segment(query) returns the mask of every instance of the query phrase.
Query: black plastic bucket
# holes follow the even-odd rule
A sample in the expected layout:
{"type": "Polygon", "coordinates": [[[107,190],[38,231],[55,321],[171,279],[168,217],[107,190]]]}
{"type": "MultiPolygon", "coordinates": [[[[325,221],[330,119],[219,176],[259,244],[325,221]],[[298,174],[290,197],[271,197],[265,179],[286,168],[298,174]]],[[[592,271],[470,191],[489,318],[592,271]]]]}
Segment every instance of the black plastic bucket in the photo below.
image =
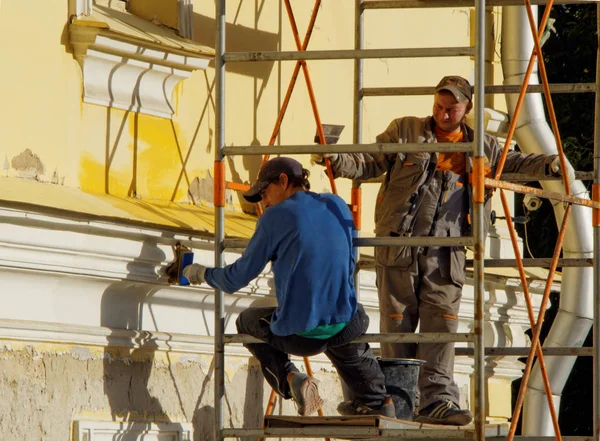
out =
{"type": "Polygon", "coordinates": [[[387,391],[392,397],[395,407],[396,417],[399,419],[412,420],[415,407],[415,398],[417,394],[418,380],[420,367],[424,362],[423,360],[394,358],[396,359],[377,359],[385,377],[385,383],[387,391]]]}

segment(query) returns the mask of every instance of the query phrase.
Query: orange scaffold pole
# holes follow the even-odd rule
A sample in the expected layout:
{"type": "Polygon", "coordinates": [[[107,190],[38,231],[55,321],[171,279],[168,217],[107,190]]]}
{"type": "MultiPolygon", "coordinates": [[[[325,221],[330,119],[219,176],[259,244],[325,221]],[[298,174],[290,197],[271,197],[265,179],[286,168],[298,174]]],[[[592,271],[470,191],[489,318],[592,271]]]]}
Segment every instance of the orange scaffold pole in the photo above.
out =
{"type": "MultiPolygon", "coordinates": [[[[504,191],[500,190],[501,199],[510,236],[514,251],[520,278],[525,298],[530,324],[533,330],[537,326],[541,327],[541,323],[536,323],[532,304],[525,273],[521,254],[518,246],[517,237],[511,216],[510,208],[504,191]]],[[[554,429],[558,441],[562,439],[558,422],[558,418],[554,404],[545,362],[541,345],[538,338],[535,348],[535,352],[538,358],[539,363],[549,407],[554,429]]],[[[518,416],[513,415],[513,421],[518,421],[518,416]]],[[[534,346],[532,341],[532,347],[534,346]]]]}
{"type": "MultiPolygon", "coordinates": [[[[539,311],[536,325],[533,329],[533,333],[530,350],[527,359],[526,366],[517,398],[509,432],[507,437],[507,441],[513,441],[520,412],[524,401],[525,391],[533,365],[534,356],[536,351],[540,346],[540,335],[550,293],[552,283],[558,262],[565,234],[568,219],[573,205],[569,204],[566,208],[549,270],[548,276],[545,289],[539,311]]],[[[556,421],[555,428],[555,435],[558,441],[562,440],[562,438],[556,421]]],[[[547,378],[545,378],[545,386],[549,387],[547,384],[547,378]]],[[[543,356],[539,358],[543,361],[543,356]]],[[[551,394],[548,398],[551,399],[551,394]]],[[[556,417],[554,412],[553,417],[556,417]]]]}
{"type": "MultiPolygon", "coordinates": [[[[286,112],[301,68],[303,71],[320,142],[322,144],[326,143],[325,137],[308,68],[304,60],[298,60],[296,64],[281,107],[277,117],[271,137],[268,144],[273,146],[280,131],[281,125],[286,112]]],[[[305,51],[310,40],[318,12],[321,0],[315,0],[315,3],[303,42],[301,42],[298,30],[289,0],[284,1],[296,45],[298,51],[305,51]]],[[[333,193],[337,195],[337,190],[330,161],[326,157],[325,162],[330,183],[333,193]]],[[[276,392],[272,388],[265,413],[265,417],[273,413],[276,396],[276,392]]],[[[312,377],[313,373],[308,356],[303,358],[306,369],[308,375],[312,377]]],[[[267,162],[270,155],[264,155],[261,167],[267,162]]],[[[257,204],[258,214],[262,215],[262,210],[259,204],[257,204]]],[[[319,416],[323,416],[323,412],[321,408],[318,411],[319,416]]],[[[264,438],[259,438],[259,441],[263,441],[264,438]]],[[[330,441],[328,437],[324,439],[330,441]]]]}
{"type": "MultiPolygon", "coordinates": [[[[513,414],[507,441],[513,441],[518,420],[524,399],[524,392],[530,376],[534,356],[537,355],[556,437],[558,441],[562,440],[555,407],[552,398],[552,394],[539,338],[552,282],[559,258],[568,218],[573,206],[569,204],[566,210],[551,264],[537,323],[534,321],[533,310],[526,280],[523,264],[518,246],[507,200],[504,191],[501,191],[502,202],[517,262],[517,266],[521,280],[527,304],[529,318],[534,333],[523,379],[513,414]]],[[[495,180],[499,179],[501,175],[523,103],[527,86],[533,70],[534,63],[537,57],[543,87],[545,100],[547,104],[553,132],[556,140],[566,194],[570,195],[570,188],[565,157],[552,101],[540,44],[542,34],[548,20],[554,0],[549,0],[540,23],[539,30],[536,30],[534,17],[530,1],[524,0],[534,42],[534,46],[523,81],[503,151],[495,175],[495,180]]]]}

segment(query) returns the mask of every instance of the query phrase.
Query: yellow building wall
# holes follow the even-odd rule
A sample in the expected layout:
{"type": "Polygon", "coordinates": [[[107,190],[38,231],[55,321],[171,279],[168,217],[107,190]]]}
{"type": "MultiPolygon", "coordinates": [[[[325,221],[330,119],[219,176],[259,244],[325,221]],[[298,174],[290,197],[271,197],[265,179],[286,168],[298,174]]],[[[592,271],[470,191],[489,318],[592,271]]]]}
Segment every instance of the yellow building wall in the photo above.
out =
{"type": "MultiPolygon", "coordinates": [[[[206,71],[196,71],[175,89],[175,113],[173,120],[82,103],[82,68],[73,57],[67,30],[67,2],[47,2],[35,1],[36,14],[31,14],[31,2],[3,2],[0,17],[0,37],[3,59],[10,62],[11,69],[3,69],[0,90],[4,102],[0,110],[0,142],[4,156],[4,177],[18,177],[24,174],[12,166],[12,160],[27,150],[38,157],[43,167],[34,177],[39,181],[80,189],[88,193],[151,201],[158,200],[187,204],[187,190],[195,177],[212,181],[214,154],[214,69],[212,63],[206,71]]],[[[267,145],[296,62],[266,62],[262,63],[228,63],[226,78],[226,145],[267,145]]],[[[415,10],[365,10],[365,48],[396,48],[469,46],[472,27],[469,7],[415,10]]],[[[296,50],[284,5],[277,2],[242,2],[227,9],[227,51],[264,50],[296,50]]],[[[424,59],[373,59],[364,61],[364,87],[389,86],[433,86],[445,75],[458,74],[473,79],[473,61],[468,57],[440,57],[424,59]]],[[[322,123],[346,125],[338,143],[352,143],[354,64],[352,60],[308,61],[308,65],[322,123]]],[[[393,118],[409,115],[425,116],[431,112],[432,97],[411,96],[407,97],[365,97],[364,102],[363,142],[373,142],[393,118]]],[[[352,49],[354,45],[354,10],[341,0],[326,0],[321,5],[309,49],[352,49]]],[[[315,124],[303,76],[300,72],[277,144],[311,144],[315,133],[315,124]]],[[[194,41],[214,48],[215,36],[214,3],[197,1],[194,5],[194,41]]],[[[259,156],[227,158],[227,180],[249,182],[256,176],[261,160],[259,156]]],[[[363,185],[363,232],[368,235],[373,231],[372,212],[378,185],[363,185]]],[[[320,166],[309,166],[308,155],[297,156],[312,172],[311,180],[314,191],[328,191],[330,186],[320,166]]],[[[312,3],[296,0],[292,4],[302,40],[312,9],[312,3]]],[[[253,209],[234,191],[228,200],[230,210],[253,209]]],[[[350,200],[350,181],[338,180],[339,192],[346,200],[350,200]]],[[[205,206],[211,204],[212,188],[202,192],[205,206]]],[[[491,65],[497,78],[499,65],[494,61],[491,65]]]]}
{"type": "MultiPolygon", "coordinates": [[[[172,120],[82,103],[82,73],[68,40],[68,2],[38,0],[33,2],[3,1],[0,13],[0,52],[3,62],[0,85],[0,142],[3,164],[1,183],[3,198],[72,209],[87,203],[86,209],[103,215],[118,209],[117,217],[144,220],[172,225],[182,218],[181,209],[193,213],[186,225],[193,229],[203,224],[208,235],[213,227],[205,208],[202,216],[195,216],[187,198],[188,188],[196,177],[209,184],[213,175],[215,125],[213,64],[205,71],[197,71],[175,88],[175,113],[172,120]],[[98,196],[71,207],[75,192],[98,196]],[[39,181],[36,185],[15,185],[20,178],[39,181]],[[17,157],[32,167],[13,166],[17,157]],[[168,202],[178,203],[178,210],[167,211],[168,202]],[[40,191],[40,185],[52,187],[52,191],[40,191]]],[[[268,145],[295,62],[269,62],[265,63],[228,63],[226,79],[226,145],[268,145]]],[[[468,7],[435,9],[365,11],[365,48],[389,48],[469,46],[471,23],[468,7]]],[[[227,13],[227,51],[296,49],[283,4],[271,1],[230,3],[227,13]]],[[[468,56],[430,59],[364,60],[364,87],[389,86],[434,86],[443,75],[457,74],[473,79],[473,62],[468,56]]],[[[338,143],[352,143],[354,61],[350,60],[308,62],[322,123],[346,125],[338,143]]],[[[354,48],[354,11],[345,0],[326,0],[322,2],[309,50],[354,48]]],[[[393,118],[410,115],[425,116],[431,112],[432,97],[369,97],[364,99],[363,143],[372,142],[393,118]]],[[[315,133],[315,122],[301,72],[277,142],[281,144],[311,144],[315,133]]],[[[214,2],[194,2],[194,40],[201,44],[214,48],[215,36],[214,2]]],[[[257,175],[261,160],[259,156],[226,158],[227,180],[249,183],[257,175]]],[[[373,206],[378,185],[364,185],[363,233],[367,235],[373,231],[373,206]]],[[[297,156],[312,172],[311,183],[315,191],[329,191],[329,184],[320,166],[309,166],[308,155],[297,156]]],[[[292,2],[302,39],[312,8],[312,2],[297,0],[292,2]]],[[[228,210],[251,209],[236,191],[230,195],[228,210]]],[[[351,181],[341,180],[337,184],[341,195],[349,202],[351,181]]],[[[493,415],[507,414],[507,402],[493,401],[493,415]]],[[[495,84],[502,82],[498,60],[490,60],[495,84]]],[[[241,222],[232,234],[248,236],[252,230],[241,222]]],[[[212,190],[205,187],[203,205],[210,206],[212,190]]],[[[494,106],[501,111],[504,105],[502,98],[494,98],[494,106]]]]}

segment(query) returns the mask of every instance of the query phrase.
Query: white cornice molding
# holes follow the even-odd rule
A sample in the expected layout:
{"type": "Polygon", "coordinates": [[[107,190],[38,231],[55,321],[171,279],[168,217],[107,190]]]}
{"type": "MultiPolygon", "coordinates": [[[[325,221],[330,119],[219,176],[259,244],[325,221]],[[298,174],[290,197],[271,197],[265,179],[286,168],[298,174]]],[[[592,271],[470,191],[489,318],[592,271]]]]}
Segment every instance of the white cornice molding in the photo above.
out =
{"type": "Polygon", "coordinates": [[[194,70],[204,69],[208,66],[209,58],[196,57],[163,45],[112,35],[107,29],[100,27],[75,25],[71,24],[69,28],[71,42],[74,48],[75,57],[81,65],[83,73],[83,98],[84,102],[171,119],[174,113],[174,107],[172,102],[173,90],[179,82],[190,77],[194,70]]]}
{"type": "MultiPolygon", "coordinates": [[[[89,347],[108,347],[143,348],[192,354],[213,354],[214,292],[209,286],[191,287],[168,286],[155,271],[172,258],[172,245],[179,240],[195,252],[195,262],[213,265],[213,242],[207,237],[180,237],[155,229],[76,220],[0,208],[0,287],[0,297],[4,305],[0,313],[0,340],[11,342],[53,343],[89,347]]],[[[524,332],[530,327],[520,282],[514,278],[499,276],[486,276],[485,293],[485,346],[526,346],[530,343],[524,332]]],[[[273,303],[272,276],[267,270],[239,293],[225,296],[226,333],[235,333],[235,320],[241,310],[258,304],[273,303]]],[[[371,319],[369,332],[379,333],[379,313],[374,271],[360,271],[360,298],[371,319]]],[[[470,332],[473,327],[474,293],[469,278],[464,288],[459,317],[459,332],[470,332]]],[[[512,378],[518,376],[521,366],[516,357],[503,357],[489,361],[488,369],[497,376],[512,378]]],[[[458,356],[456,363],[457,373],[468,374],[472,371],[472,359],[458,356]]],[[[530,286],[536,310],[543,288],[541,282],[535,282],[530,286]]],[[[249,354],[240,346],[227,345],[228,354],[245,357],[249,354]]],[[[239,253],[226,253],[226,262],[231,263],[239,257],[239,253]]],[[[317,362],[328,363],[324,358],[316,357],[317,362]]]]}

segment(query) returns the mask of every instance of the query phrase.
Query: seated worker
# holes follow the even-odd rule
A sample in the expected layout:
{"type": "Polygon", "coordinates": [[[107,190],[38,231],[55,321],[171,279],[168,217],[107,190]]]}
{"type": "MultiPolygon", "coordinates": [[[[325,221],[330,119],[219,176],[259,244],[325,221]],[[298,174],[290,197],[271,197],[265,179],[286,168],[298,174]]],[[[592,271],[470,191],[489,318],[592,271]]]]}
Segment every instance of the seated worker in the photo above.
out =
{"type": "Polygon", "coordinates": [[[236,323],[239,333],[251,335],[265,342],[244,345],[260,362],[264,376],[272,388],[284,398],[294,400],[300,415],[309,415],[321,408],[323,401],[319,395],[317,381],[297,369],[287,355],[310,356],[324,352],[352,393],[354,400],[342,402],[337,409],[343,415],[382,415],[395,418],[395,409],[391,398],[386,392],[383,373],[368,344],[351,342],[368,331],[369,319],[362,306],[357,302],[353,277],[356,259],[352,239],[357,235],[350,210],[340,197],[330,194],[318,194],[309,191],[308,171],[292,158],[278,157],[267,162],[261,170],[257,181],[244,196],[249,202],[263,202],[265,210],[243,255],[235,262],[222,268],[207,268],[196,263],[184,268],[183,275],[193,284],[205,283],[229,293],[234,293],[259,275],[268,262],[272,262],[278,307],[250,308],[241,312],[236,323]]]}

